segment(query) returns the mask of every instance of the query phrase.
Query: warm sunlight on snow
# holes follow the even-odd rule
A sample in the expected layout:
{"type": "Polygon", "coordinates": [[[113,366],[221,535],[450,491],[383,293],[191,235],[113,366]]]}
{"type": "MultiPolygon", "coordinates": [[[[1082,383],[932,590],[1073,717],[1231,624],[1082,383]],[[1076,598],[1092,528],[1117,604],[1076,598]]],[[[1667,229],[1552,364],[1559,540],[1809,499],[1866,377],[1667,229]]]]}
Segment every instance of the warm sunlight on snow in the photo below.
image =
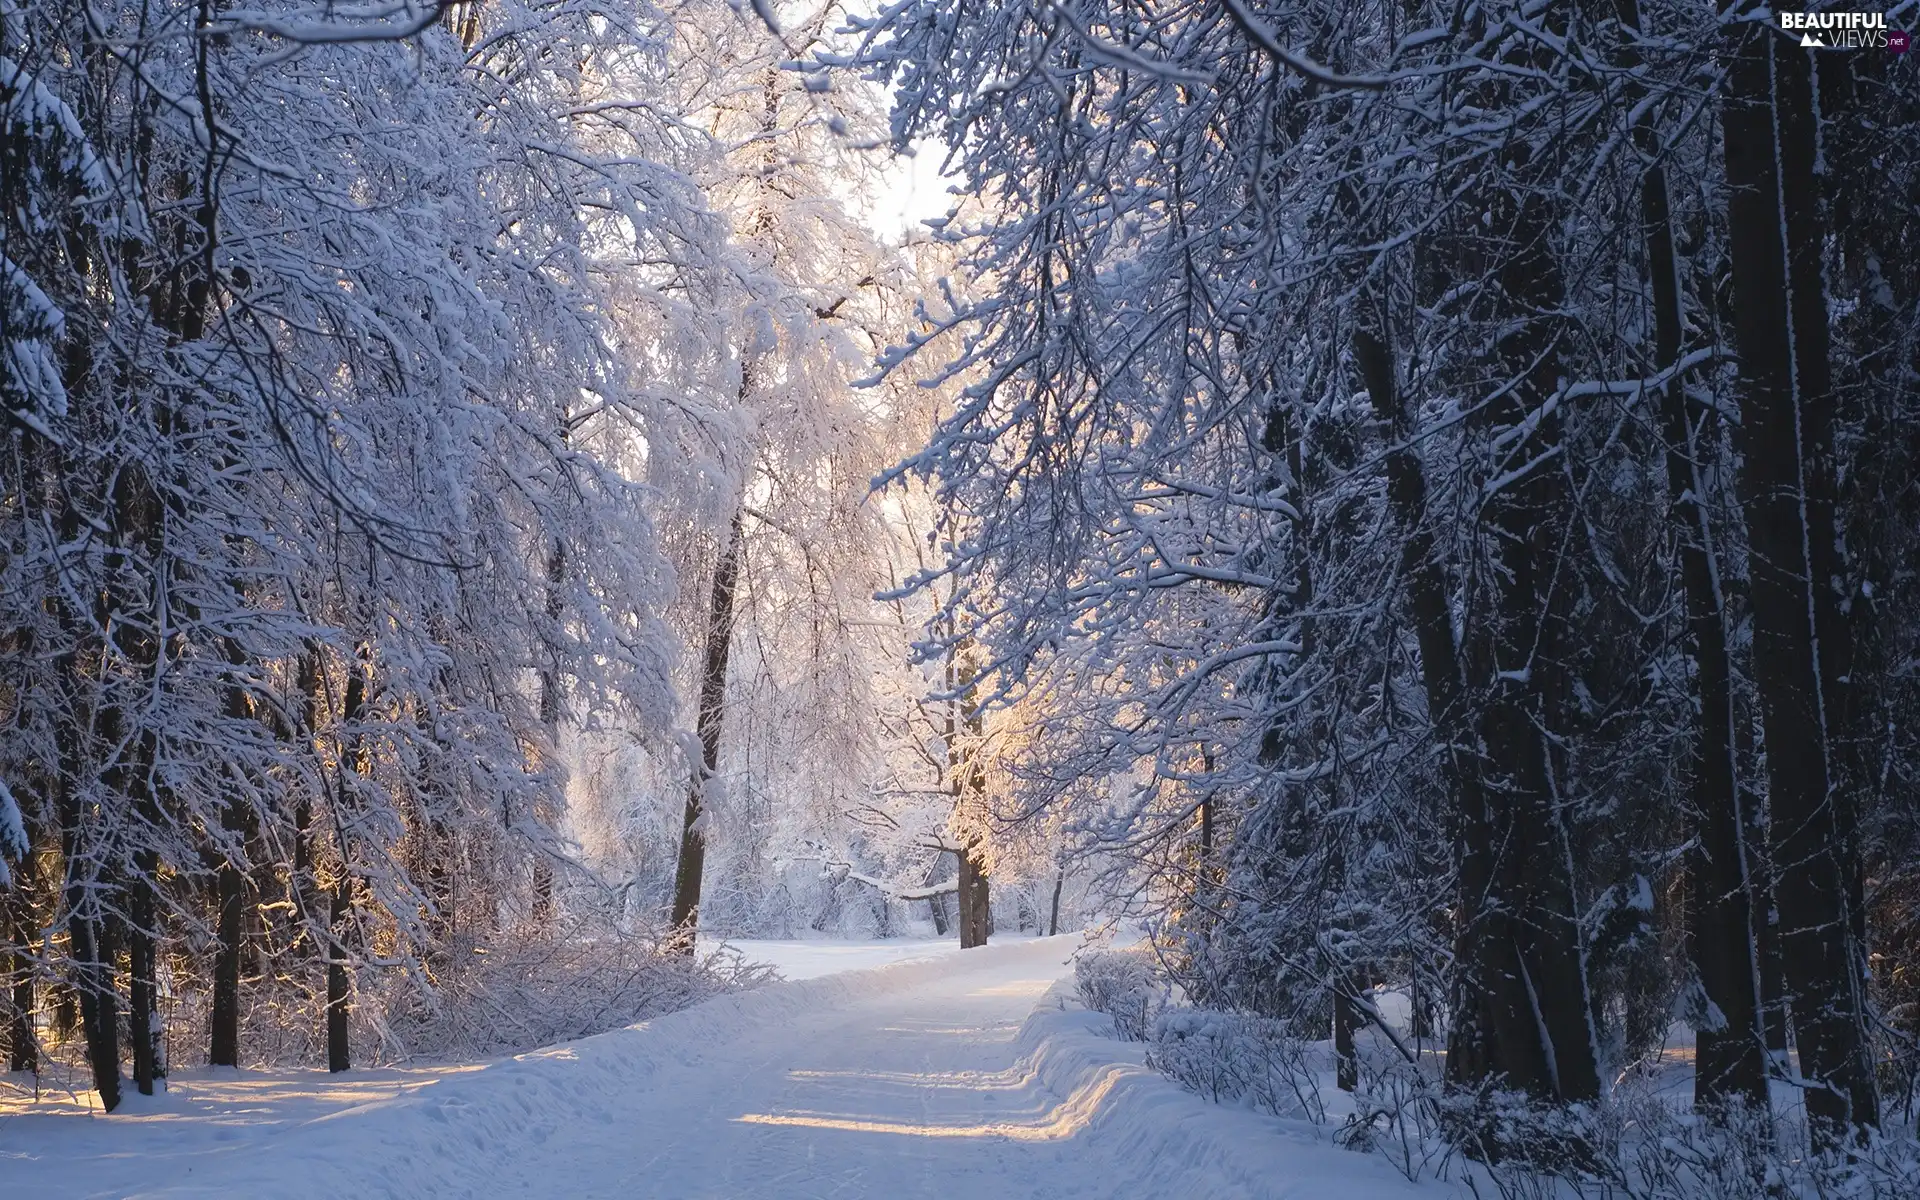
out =
{"type": "Polygon", "coordinates": [[[607,1200],[1857,1200],[1920,1197],[1920,58],[1920,0],[1864,11],[1727,0],[0,0],[0,1200],[603,1198],[607,1200]]]}

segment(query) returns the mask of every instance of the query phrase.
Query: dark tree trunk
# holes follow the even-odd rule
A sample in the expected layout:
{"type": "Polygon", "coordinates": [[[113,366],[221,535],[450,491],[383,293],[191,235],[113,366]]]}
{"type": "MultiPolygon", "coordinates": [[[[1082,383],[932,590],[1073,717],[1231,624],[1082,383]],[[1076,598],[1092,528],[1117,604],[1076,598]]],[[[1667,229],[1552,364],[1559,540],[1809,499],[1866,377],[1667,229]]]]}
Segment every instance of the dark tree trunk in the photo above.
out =
{"type": "MultiPolygon", "coordinates": [[[[1723,1029],[1697,1031],[1695,1105],[1707,1111],[1736,1096],[1758,1111],[1767,1107],[1765,1032],[1762,1020],[1754,886],[1747,858],[1733,754],[1733,705],[1724,613],[1704,508],[1697,500],[1704,488],[1697,464],[1703,441],[1688,424],[1682,385],[1676,381],[1665,388],[1661,403],[1687,613],[1687,645],[1694,659],[1695,717],[1681,767],[1692,844],[1687,857],[1688,942],[1703,989],[1724,1019],[1723,1029]]],[[[1654,256],[1656,280],[1660,272],[1659,255],[1654,256]]],[[[1677,360],[1662,355],[1662,368],[1677,360]]]]}
{"type": "Polygon", "coordinates": [[[1736,728],[1736,763],[1754,763],[1754,768],[1744,770],[1739,796],[1746,855],[1752,871],[1755,941],[1755,952],[1759,969],[1763,1027],[1770,1058],[1778,1063],[1780,1072],[1788,1070],[1789,1030],[1787,997],[1781,963],[1776,909],[1773,902],[1773,879],[1766,799],[1763,790],[1744,780],[1761,774],[1757,722],[1751,710],[1741,707],[1736,728]]]}
{"type": "Polygon", "coordinates": [[[55,1034],[62,1040],[69,1040],[80,1026],[80,1019],[77,995],[72,986],[57,984],[53,986],[52,1021],[55,1034]]]}
{"type": "Polygon", "coordinates": [[[87,1056],[95,1087],[105,1111],[114,1112],[121,1100],[118,1034],[119,1019],[117,996],[109,963],[107,940],[102,924],[89,915],[74,915],[86,910],[85,883],[76,879],[69,887],[69,939],[76,977],[73,984],[79,1003],[81,1025],[87,1047],[87,1056]]]}
{"type": "Polygon", "coordinates": [[[0,1031],[4,1033],[7,1044],[7,1069],[16,1072],[38,1072],[38,1048],[32,1024],[35,996],[33,977],[34,966],[30,953],[33,937],[33,925],[27,901],[31,856],[16,872],[16,892],[10,896],[0,893],[0,937],[11,946],[4,959],[0,959],[0,973],[11,980],[6,995],[6,1019],[0,1031]]]}
{"type": "MultiPolygon", "coordinates": [[[[431,969],[438,970],[448,962],[452,944],[458,933],[459,923],[458,901],[454,862],[458,849],[455,837],[443,820],[431,818],[424,823],[422,857],[415,872],[422,880],[431,911],[426,914],[424,925],[429,943],[426,949],[427,961],[431,969]]],[[[536,921],[543,918],[538,910],[539,891],[536,885],[536,921]]],[[[546,874],[551,898],[551,875],[550,869],[546,874]]],[[[536,873],[535,884],[539,884],[540,876],[536,873]]]]}
{"type": "MultiPolygon", "coordinates": [[[[329,1072],[341,1072],[351,1069],[350,1020],[351,1006],[351,955],[346,939],[352,930],[353,890],[350,849],[342,833],[336,832],[339,876],[331,890],[327,926],[327,972],[326,1029],[329,1072]]],[[[368,646],[359,646],[349,666],[342,709],[343,721],[349,728],[343,771],[364,772],[362,735],[357,727],[366,715],[368,683],[368,646]]],[[[352,789],[342,779],[336,806],[345,806],[352,789]]]]}
{"type": "Polygon", "coordinates": [[[1212,880],[1210,872],[1214,856],[1214,817],[1212,800],[1210,796],[1201,800],[1199,813],[1200,837],[1199,859],[1200,875],[1199,883],[1203,886],[1212,880]]]}
{"type": "Polygon", "coordinates": [[[537,925],[546,925],[552,920],[554,905],[554,876],[552,864],[544,857],[545,851],[537,851],[532,866],[532,898],[531,915],[537,925]]]}
{"type": "Polygon", "coordinates": [[[1487,433],[1510,441],[1491,469],[1508,473],[1489,485],[1481,510],[1482,537],[1489,550],[1492,612],[1470,643],[1469,675],[1486,696],[1478,726],[1484,749],[1481,809],[1467,814],[1463,891],[1475,901],[1457,956],[1486,1024],[1458,1066],[1546,1100],[1579,1101],[1597,1098],[1600,1090],[1584,952],[1572,877],[1572,847],[1552,754],[1572,687],[1565,671],[1573,636],[1566,619],[1573,587],[1561,572],[1558,554],[1571,516],[1566,481],[1556,452],[1562,451],[1560,414],[1546,403],[1558,385],[1558,331],[1551,316],[1565,299],[1559,269],[1549,250],[1551,218],[1543,188],[1523,186],[1551,174],[1552,166],[1513,147],[1505,157],[1515,181],[1490,190],[1488,234],[1469,243],[1498,286],[1493,314],[1507,323],[1492,355],[1500,376],[1513,382],[1485,408],[1487,433]]]}
{"type": "Polygon", "coordinates": [[[350,880],[343,877],[332,890],[329,917],[329,934],[327,976],[326,1027],[328,1070],[337,1073],[352,1069],[349,1020],[351,1008],[350,961],[344,938],[343,926],[350,914],[350,880]]]}
{"type": "MultiPolygon", "coordinates": [[[[134,1082],[140,1094],[151,1095],[164,1070],[161,1059],[157,996],[158,855],[149,845],[164,824],[155,782],[156,741],[142,714],[130,708],[124,698],[114,697],[104,706],[100,719],[101,743],[121,756],[103,773],[102,781],[137,818],[136,838],[148,840],[133,852],[132,877],[125,881],[125,930],[128,940],[130,983],[128,1022],[134,1082]]],[[[163,503],[150,478],[139,463],[124,463],[115,476],[112,493],[113,549],[106,558],[111,581],[96,597],[96,625],[111,632],[112,645],[130,674],[130,695],[140,695],[158,667],[160,651],[156,633],[162,626],[164,571],[163,503]]],[[[157,419],[163,433],[171,423],[163,407],[157,419]]]]}
{"type": "Polygon", "coordinates": [[[209,1062],[215,1066],[237,1067],[239,1034],[239,988],[244,935],[245,875],[227,856],[223,856],[217,879],[218,917],[217,925],[218,947],[215,958],[211,1001],[209,1062]]]}
{"type": "MultiPolygon", "coordinates": [[[[124,926],[129,956],[129,999],[128,1024],[134,1083],[141,1095],[153,1095],[156,1082],[164,1073],[157,996],[158,903],[156,893],[159,862],[157,852],[145,847],[133,854],[133,877],[125,887],[126,906],[124,926]]],[[[152,777],[153,743],[150,733],[136,732],[132,739],[131,760],[107,772],[107,785],[124,798],[155,836],[161,823],[152,777]]],[[[116,742],[126,713],[114,708],[103,722],[111,731],[106,742],[116,742]]],[[[143,669],[152,669],[142,649],[133,658],[143,669]]],[[[102,957],[111,975],[113,956],[103,952],[102,957]]]]}
{"type": "MultiPolygon", "coordinates": [[[[1415,445],[1412,413],[1401,396],[1384,312],[1364,309],[1351,340],[1352,353],[1377,416],[1387,425],[1390,447],[1384,460],[1388,501],[1401,533],[1400,572],[1414,626],[1429,720],[1435,738],[1457,845],[1465,846],[1461,816],[1483,809],[1478,768],[1473,759],[1466,724],[1465,683],[1451,617],[1450,590],[1428,520],[1426,476],[1415,445]]],[[[1478,1046],[1482,1034],[1473,999],[1460,990],[1453,996],[1452,1052],[1486,1058],[1478,1046]]],[[[1462,911],[1456,919],[1456,933],[1470,924],[1470,893],[1463,862],[1461,887],[1462,911]]],[[[1459,1078],[1471,1078],[1478,1073],[1461,1067],[1459,1078]]],[[[1450,1052],[1449,1075],[1455,1072],[1450,1052]]]]}
{"type": "Polygon", "coordinates": [[[969,847],[957,852],[958,866],[959,935],[962,949],[986,945],[991,932],[990,921],[989,882],[975,847],[969,847]]]}
{"type": "MultiPolygon", "coordinates": [[[[1683,380],[1671,377],[1657,392],[1687,618],[1685,643],[1694,661],[1695,723],[1687,735],[1681,771],[1693,844],[1687,858],[1688,941],[1703,989],[1725,1020],[1722,1029],[1697,1031],[1695,1106],[1710,1112],[1736,1096],[1755,1111],[1766,1111],[1768,1100],[1752,876],[1747,859],[1735,760],[1736,724],[1723,597],[1705,496],[1715,428],[1689,420],[1683,380]]],[[[1681,358],[1683,333],[1678,262],[1674,248],[1669,192],[1650,126],[1644,120],[1635,129],[1636,142],[1652,162],[1641,180],[1641,219],[1655,322],[1655,371],[1675,371],[1681,358]]],[[[1617,0],[1623,26],[1639,30],[1637,0],[1617,0]]]]}
{"type": "MultiPolygon", "coordinates": [[[[165,566],[165,515],[169,504],[179,511],[178,493],[168,502],[138,463],[125,463],[117,475],[112,499],[120,561],[115,565],[129,577],[143,577],[144,593],[124,597],[143,619],[129,622],[122,613],[103,613],[101,627],[114,629],[118,649],[143,683],[158,668],[162,649],[158,640],[170,572],[165,566]]],[[[158,1007],[157,967],[159,955],[158,854],[150,848],[136,851],[128,895],[127,928],[130,969],[129,1025],[135,1086],[149,1096],[165,1072],[158,1007]]],[[[212,186],[215,161],[212,140],[203,158],[192,231],[168,221],[169,232],[177,232],[182,252],[198,236],[197,254],[183,254],[177,270],[153,275],[149,300],[156,320],[184,345],[203,338],[215,276],[217,225],[212,186]]],[[[164,821],[155,773],[156,736],[149,728],[135,728],[132,714],[113,708],[106,719],[131,733],[132,759],[109,771],[109,784],[124,797],[155,836],[164,821]]],[[[202,37],[195,45],[195,72],[201,100],[206,103],[212,39],[202,37]]],[[[163,439],[177,435],[173,408],[163,401],[154,412],[156,431],[163,439]]],[[[183,175],[179,181],[181,195],[191,194],[192,186],[183,175]]],[[[202,6],[195,25],[204,26],[210,10],[202,6]]]]}
{"type": "MultiPolygon", "coordinates": [[[[303,961],[313,958],[321,941],[314,935],[321,921],[314,874],[313,833],[314,806],[310,795],[303,789],[295,800],[293,816],[293,860],[287,883],[287,898],[292,905],[298,925],[292,947],[294,954],[303,961]]],[[[322,704],[323,655],[318,643],[308,642],[296,665],[296,686],[299,692],[298,715],[300,726],[296,733],[305,752],[313,753],[320,724],[319,718],[322,704]]]]}
{"type": "MultiPolygon", "coordinates": [[[[1545,753],[1533,728],[1526,695],[1508,695],[1489,707],[1475,731],[1470,724],[1462,659],[1454,637],[1448,583],[1428,527],[1426,480],[1414,443],[1412,416],[1399,392],[1383,315],[1370,311],[1352,336],[1353,355],[1376,410],[1388,424],[1393,447],[1385,458],[1389,502],[1402,529],[1402,571],[1420,652],[1422,676],[1454,820],[1459,869],[1455,980],[1447,1062],[1449,1080],[1469,1087],[1491,1079],[1552,1099],[1583,1099],[1598,1095],[1598,1071],[1588,1025],[1588,1003],[1564,851],[1544,785],[1545,753]],[[1488,745],[1498,765],[1483,764],[1473,752],[1476,739],[1488,745]],[[1489,789],[1482,771],[1497,771],[1502,786],[1489,789]]],[[[1511,485],[1523,494],[1490,506],[1511,576],[1502,609],[1512,622],[1500,642],[1509,652],[1532,643],[1527,617],[1538,613],[1541,583],[1532,560],[1552,523],[1554,498],[1536,475],[1511,485]]],[[[1517,667],[1495,654],[1500,669],[1517,667]]]]}
{"type": "Polygon", "coordinates": [[[1064,882],[1064,870],[1057,870],[1055,881],[1053,885],[1048,926],[1048,936],[1055,936],[1058,932],[1061,899],[1064,882]]]}
{"type": "MultiPolygon", "coordinates": [[[[16,975],[10,991],[10,1010],[7,1021],[8,1051],[7,1055],[8,1071],[38,1073],[38,1046],[32,1026],[32,1017],[34,996],[31,975],[23,972],[16,975]]],[[[24,960],[16,957],[16,972],[24,960]]]]}
{"type": "Polygon", "coordinates": [[[1771,904],[1772,888],[1770,870],[1763,855],[1758,855],[1761,867],[1756,883],[1755,894],[1759,901],[1755,915],[1757,933],[1756,944],[1761,980],[1762,1015],[1766,1044],[1769,1054],[1785,1067],[1789,1050],[1789,1005],[1782,961],[1777,916],[1771,904]]]}
{"type": "Polygon", "coordinates": [[[1879,1121],[1878,1103],[1865,1026],[1864,964],[1851,900],[1857,894],[1854,807],[1838,775],[1839,746],[1845,741],[1849,709],[1850,631],[1833,583],[1844,578],[1835,519],[1834,409],[1826,300],[1811,57],[1762,23],[1744,25],[1729,70],[1722,120],[1729,197],[1728,220],[1741,405],[1742,499],[1747,523],[1753,616],[1753,663],[1765,738],[1780,950],[1808,1112],[1818,1142],[1827,1146],[1879,1121]]]}
{"type": "Polygon", "coordinates": [[[1336,1082],[1339,1089],[1350,1092],[1356,1090],[1359,1081],[1357,1052],[1355,1036],[1361,1022],[1361,1016],[1350,987],[1343,985],[1335,988],[1333,1008],[1333,1039],[1336,1062],[1336,1082]]]}
{"type": "MultiPolygon", "coordinates": [[[[235,859],[244,838],[247,823],[241,812],[242,799],[231,797],[222,812],[222,829],[228,844],[223,848],[216,882],[218,909],[216,929],[218,941],[214,966],[209,1021],[209,1063],[215,1066],[238,1067],[239,1017],[239,987],[244,946],[245,874],[235,859]]],[[[252,719],[252,711],[244,688],[236,680],[227,684],[226,716],[234,720],[252,719]]],[[[228,662],[237,671],[244,659],[236,643],[228,642],[228,662]]]]}
{"type": "MultiPolygon", "coordinates": [[[[118,1003],[105,928],[94,893],[103,883],[91,873],[98,869],[85,831],[81,803],[71,790],[71,781],[79,777],[82,759],[78,749],[79,731],[69,728],[61,731],[61,778],[56,782],[65,868],[64,899],[73,976],[72,985],[94,1085],[106,1112],[115,1111],[121,1100],[118,1034],[118,1003]]],[[[61,674],[70,679],[75,666],[68,655],[61,674]]]]}
{"type": "Polygon", "coordinates": [[[735,598],[742,548],[743,512],[736,509],[715,570],[710,599],[708,629],[696,730],[702,757],[688,791],[676,875],[671,921],[677,948],[688,955],[694,953],[704,866],[705,838],[700,823],[705,811],[703,801],[704,784],[717,772],[725,711],[726,687],[734,621],[735,598]]]}
{"type": "Polygon", "coordinates": [[[1422,972],[1416,969],[1412,975],[1410,986],[1410,1032],[1416,1040],[1430,1039],[1435,1035],[1435,1004],[1427,989],[1422,986],[1422,972]]]}
{"type": "Polygon", "coordinates": [[[162,1033],[158,1019],[157,958],[157,909],[153,879],[157,869],[157,857],[149,850],[136,855],[137,879],[131,889],[128,918],[130,1003],[128,1015],[135,1085],[142,1095],[154,1095],[156,1081],[165,1074],[161,1043],[162,1033]]]}
{"type": "MultiPolygon", "coordinates": [[[[566,571],[566,551],[564,543],[555,541],[547,558],[545,609],[552,637],[556,644],[552,651],[552,660],[541,672],[539,706],[550,760],[543,764],[548,771],[557,771],[563,699],[558,643],[565,607],[563,584],[566,571]]],[[[536,924],[546,925],[553,916],[554,873],[546,854],[546,846],[537,846],[533,862],[532,915],[536,924]]],[[[561,441],[566,442],[567,428],[563,413],[560,433],[561,441]]]]}
{"type": "MultiPolygon", "coordinates": [[[[63,720],[55,732],[60,762],[52,784],[60,829],[60,847],[64,875],[61,885],[72,973],[69,991],[56,1008],[56,1026],[63,1035],[73,1032],[72,1010],[76,1005],[94,1085],[106,1112],[113,1112],[122,1099],[119,1064],[117,996],[111,966],[102,946],[104,938],[97,894],[108,882],[100,877],[101,865],[80,798],[74,792],[75,781],[92,775],[86,749],[91,731],[83,728],[80,720],[80,650],[60,654],[54,672],[65,685],[63,720]]],[[[81,516],[69,491],[76,482],[50,463],[49,481],[56,494],[68,497],[60,512],[59,526],[65,542],[77,536],[81,516]]],[[[58,610],[63,630],[77,644],[97,653],[99,646],[79,616],[62,604],[58,610]]]]}

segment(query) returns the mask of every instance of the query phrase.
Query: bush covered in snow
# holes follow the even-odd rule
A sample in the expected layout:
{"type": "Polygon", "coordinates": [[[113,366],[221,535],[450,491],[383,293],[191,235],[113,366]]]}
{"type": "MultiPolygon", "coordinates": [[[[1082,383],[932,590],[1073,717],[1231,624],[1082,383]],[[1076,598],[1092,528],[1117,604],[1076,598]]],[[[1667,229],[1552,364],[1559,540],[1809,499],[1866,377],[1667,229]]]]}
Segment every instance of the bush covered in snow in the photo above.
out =
{"type": "Polygon", "coordinates": [[[1088,1009],[1111,1015],[1117,1036],[1128,1041],[1146,1040],[1155,1013],[1165,1004],[1165,988],[1151,954],[1143,950],[1102,950],[1084,952],[1075,959],[1075,980],[1079,997],[1088,1009]]]}
{"type": "MultiPolygon", "coordinates": [[[[667,950],[655,937],[618,930],[601,922],[578,919],[543,929],[522,925],[495,931],[483,940],[461,936],[422,962],[353,970],[350,1036],[355,1064],[458,1060],[522,1052],[651,1019],[726,992],[759,986],[775,978],[769,966],[748,963],[730,949],[693,957],[667,950]]],[[[305,978],[250,980],[241,1065],[319,1065],[327,1062],[325,992],[305,978]]],[[[171,1045],[186,1054],[206,1040],[208,1016],[201,987],[175,978],[169,1003],[163,1003],[171,1045]]],[[[80,1066],[81,1041],[48,1039],[51,1062],[80,1066]]]]}
{"type": "Polygon", "coordinates": [[[1768,1116],[1734,1107],[1717,1120],[1706,1120],[1641,1087],[1628,1085],[1600,1105],[1554,1111],[1510,1097],[1498,1125],[1505,1140],[1504,1153],[1474,1168],[1474,1190],[1516,1200],[1538,1197],[1578,1197],[1582,1200],[1876,1200],[1920,1195],[1920,1141],[1909,1135],[1874,1135],[1860,1144],[1811,1153],[1800,1108],[1768,1116]]]}
{"type": "MultiPolygon", "coordinates": [[[[1691,1111],[1691,1066],[1683,1060],[1622,1077],[1598,1104],[1554,1107],[1512,1091],[1448,1088],[1438,1055],[1419,1044],[1360,1032],[1356,1087],[1337,1104],[1329,1043],[1300,1036],[1286,1020],[1166,1004],[1150,1020],[1146,1062],[1206,1100],[1292,1119],[1335,1125],[1333,1139],[1350,1150],[1382,1156],[1411,1181],[1450,1180],[1470,1195],[1505,1200],[1878,1200],[1883,1197],[1920,1197],[1920,1138],[1903,1122],[1858,1144],[1813,1153],[1802,1105],[1779,1102],[1772,1114],[1756,1114],[1735,1104],[1712,1121],[1691,1111]]],[[[1081,971],[1082,996],[1093,990],[1122,1012],[1129,1011],[1126,956],[1081,971]]]]}
{"type": "Polygon", "coordinates": [[[1324,1123],[1326,1112],[1310,1063],[1310,1044],[1292,1033],[1285,1022],[1262,1017],[1189,1008],[1164,1008],[1152,1023],[1147,1062],[1191,1090],[1215,1102],[1243,1105],[1273,1115],[1324,1123]]]}
{"type": "Polygon", "coordinates": [[[1445,1089],[1432,1069],[1417,1070],[1403,1059],[1362,1056],[1361,1085],[1353,1095],[1354,1111],[1336,1137],[1351,1149],[1381,1153],[1411,1180],[1457,1177],[1471,1194],[1513,1200],[1863,1200],[1920,1195],[1920,1142],[1909,1129],[1824,1152],[1811,1152],[1804,1108],[1792,1104],[1765,1115],[1733,1103],[1711,1120],[1690,1110],[1690,1069],[1624,1079],[1598,1104],[1552,1107],[1514,1091],[1445,1089]]]}
{"type": "Polygon", "coordinates": [[[773,970],[763,964],[750,964],[730,949],[693,957],[668,951],[649,938],[609,933],[598,937],[503,939],[456,968],[443,970],[430,993],[414,988],[390,990],[375,1016],[384,1054],[438,1059],[512,1053],[597,1034],[677,1010],[718,994],[772,981],[773,970]]]}

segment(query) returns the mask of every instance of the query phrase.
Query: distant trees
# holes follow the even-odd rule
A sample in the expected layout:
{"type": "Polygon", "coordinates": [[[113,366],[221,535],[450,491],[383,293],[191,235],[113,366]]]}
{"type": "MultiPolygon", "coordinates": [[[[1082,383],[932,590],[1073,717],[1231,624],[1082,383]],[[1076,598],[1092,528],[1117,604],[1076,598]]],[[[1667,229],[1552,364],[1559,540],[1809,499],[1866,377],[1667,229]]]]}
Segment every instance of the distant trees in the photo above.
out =
{"type": "Polygon", "coordinates": [[[1899,254],[1912,206],[1866,200],[1864,165],[1906,181],[1914,171],[1910,61],[1871,52],[1808,54],[1750,10],[1683,3],[1339,9],[1290,3],[954,5],[923,0],[852,21],[864,40],[847,62],[895,83],[895,139],[942,138],[984,204],[976,225],[949,225],[975,266],[981,295],[955,317],[937,373],[966,384],[916,467],[955,526],[946,561],[926,574],[953,584],[938,627],[984,654],[983,695],[1019,699],[1036,723],[1014,808],[1057,812],[1084,844],[1134,861],[1183,986],[1196,1002],[1331,1027],[1346,1046],[1381,984],[1412,997],[1415,1027],[1443,1033],[1453,1132],[1489,1157],[1529,1150],[1489,1107],[1505,1092],[1546,1108],[1596,1099],[1684,1013],[1700,1034],[1699,1105],[1766,1108],[1769,1075],[1806,1086],[1815,1141],[1834,1146],[1881,1121],[1880,1089],[1913,1087],[1911,874],[1890,856],[1912,845],[1915,799],[1903,657],[1912,625],[1885,597],[1907,586],[1887,548],[1910,545],[1914,406],[1896,373],[1914,368],[1920,312],[1899,254]]]}
{"type": "Polygon", "coordinates": [[[898,657],[882,659],[867,630],[892,530],[866,498],[871,477],[887,462],[889,406],[865,401],[854,387],[910,303],[911,267],[856,217],[869,167],[844,139],[874,116],[875,102],[859,90],[837,95],[781,65],[825,35],[832,5],[790,13],[779,38],[759,20],[701,0],[679,8],[668,59],[676,109],[710,137],[715,151],[698,175],[703,191],[730,223],[741,266],[716,321],[730,353],[731,396],[714,418],[729,436],[678,483],[690,500],[671,539],[683,580],[698,581],[699,608],[684,604],[678,617],[691,668],[683,688],[699,702],[689,718],[699,750],[679,827],[672,920],[687,951],[703,913],[732,928],[778,886],[783,861],[817,859],[825,841],[849,857],[843,812],[856,799],[875,748],[873,674],[904,668],[898,657]],[[728,842],[713,873],[706,862],[716,834],[728,842]]]}

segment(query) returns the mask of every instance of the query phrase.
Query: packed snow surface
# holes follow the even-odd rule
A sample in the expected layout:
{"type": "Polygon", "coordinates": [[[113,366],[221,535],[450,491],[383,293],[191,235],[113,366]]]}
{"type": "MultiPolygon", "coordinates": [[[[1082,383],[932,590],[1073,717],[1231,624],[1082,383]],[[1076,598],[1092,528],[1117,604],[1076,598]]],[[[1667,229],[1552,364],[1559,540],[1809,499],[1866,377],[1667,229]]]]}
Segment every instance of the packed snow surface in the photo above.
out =
{"type": "Polygon", "coordinates": [[[701,940],[702,952],[725,947],[736,951],[750,961],[771,963],[786,980],[801,980],[856,969],[935,958],[960,952],[956,938],[901,938],[881,940],[845,940],[839,939],[779,940],[745,939],[701,940]]]}
{"type": "Polygon", "coordinates": [[[1368,1199],[1436,1195],[1403,1182],[1381,1159],[1345,1152],[1277,1121],[1204,1103],[1138,1064],[1139,1050],[1100,1034],[1106,1018],[1074,1009],[1060,980],[1077,938],[1027,940],[787,983],[719,999],[635,1027],[481,1066],[425,1071],[187,1073],[164,1098],[130,1097],[122,1116],[92,1117],[72,1104],[0,1117],[0,1182],[6,1195],[77,1197],[458,1197],[781,1198],[848,1197],[996,1200],[1151,1197],[1368,1199]]]}

